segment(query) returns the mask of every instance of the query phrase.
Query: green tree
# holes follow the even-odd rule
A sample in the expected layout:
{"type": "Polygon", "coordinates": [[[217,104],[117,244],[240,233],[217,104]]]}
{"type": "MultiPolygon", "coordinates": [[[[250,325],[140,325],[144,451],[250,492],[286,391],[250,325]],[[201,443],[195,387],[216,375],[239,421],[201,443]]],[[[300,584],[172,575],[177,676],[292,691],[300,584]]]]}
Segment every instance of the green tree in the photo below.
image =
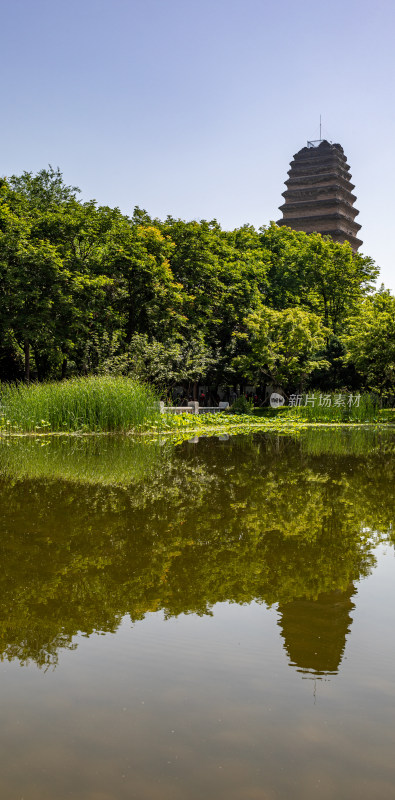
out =
{"type": "Polygon", "coordinates": [[[67,186],[64,182],[63,176],[59,168],[54,169],[50,164],[47,169],[42,169],[35,175],[31,172],[24,171],[20,176],[12,175],[8,180],[9,185],[13,190],[27,199],[30,207],[36,207],[42,209],[58,205],[75,198],[80,191],[78,187],[67,186]]]}
{"type": "Polygon", "coordinates": [[[135,224],[126,218],[121,217],[111,229],[102,252],[103,263],[107,272],[114,282],[116,293],[116,305],[122,318],[122,322],[126,343],[129,344],[134,333],[143,333],[161,340],[177,333],[186,321],[183,310],[186,296],[182,285],[174,278],[169,262],[169,258],[174,248],[173,242],[154,225],[145,225],[135,224]]]}
{"type": "Polygon", "coordinates": [[[171,267],[175,278],[181,282],[189,297],[184,309],[188,320],[188,336],[197,341],[202,337],[212,353],[215,360],[211,365],[208,377],[213,383],[227,380],[230,355],[233,351],[231,344],[233,335],[241,325],[245,316],[253,310],[265,295],[267,288],[267,260],[260,243],[259,235],[252,226],[245,226],[230,232],[223,231],[216,220],[186,222],[168,217],[161,229],[175,242],[175,248],[170,258],[171,267]]]}
{"type": "Polygon", "coordinates": [[[373,390],[381,396],[394,393],[395,387],[395,297],[382,287],[374,296],[366,299],[361,305],[356,316],[350,321],[349,330],[344,337],[348,360],[353,363],[361,376],[365,388],[373,390]]]}
{"type": "Polygon", "coordinates": [[[301,308],[291,308],[279,311],[261,305],[259,309],[248,316],[245,320],[244,332],[237,334],[237,338],[244,343],[245,353],[234,358],[234,367],[255,383],[261,383],[262,378],[272,383],[286,387],[303,384],[315,369],[323,366],[324,362],[320,355],[325,343],[325,331],[319,318],[315,315],[301,308]]]}
{"type": "Polygon", "coordinates": [[[336,335],[340,333],[347,317],[358,305],[366,294],[372,291],[373,284],[379,272],[372,259],[352,252],[350,245],[346,242],[342,244],[334,242],[331,237],[294,231],[284,226],[279,227],[272,223],[269,227],[261,230],[261,243],[270,258],[268,304],[279,309],[297,305],[307,308],[320,316],[326,328],[336,335]]]}
{"type": "Polygon", "coordinates": [[[82,334],[86,334],[99,299],[103,302],[104,290],[112,281],[99,273],[95,251],[99,250],[98,222],[92,223],[93,218],[100,219],[103,215],[91,204],[80,205],[73,197],[67,197],[62,205],[51,201],[32,205],[28,193],[15,192],[4,180],[0,189],[0,285],[4,300],[0,314],[0,325],[5,337],[7,330],[24,349],[25,363],[25,379],[30,379],[30,353],[32,347],[39,377],[47,377],[51,370],[59,368],[82,334]]]}

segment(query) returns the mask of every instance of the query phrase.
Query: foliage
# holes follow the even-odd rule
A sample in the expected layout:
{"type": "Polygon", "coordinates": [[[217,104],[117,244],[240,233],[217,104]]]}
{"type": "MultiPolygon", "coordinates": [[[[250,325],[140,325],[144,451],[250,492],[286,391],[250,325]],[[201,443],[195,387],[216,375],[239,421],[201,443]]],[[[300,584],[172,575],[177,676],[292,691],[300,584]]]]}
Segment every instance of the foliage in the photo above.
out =
{"type": "Polygon", "coordinates": [[[326,363],[320,356],[325,340],[325,332],[317,316],[300,308],[295,308],[278,311],[261,306],[244,320],[245,331],[236,335],[246,343],[246,353],[235,358],[234,362],[240,372],[256,383],[261,383],[263,377],[274,385],[301,385],[312,372],[326,363]]]}
{"type": "Polygon", "coordinates": [[[351,309],[357,307],[365,294],[371,291],[378,274],[378,270],[372,259],[353,253],[348,243],[340,244],[333,241],[331,237],[294,231],[286,227],[279,228],[272,223],[268,228],[262,230],[262,244],[270,252],[269,287],[270,304],[277,308],[285,308],[295,304],[295,300],[320,316],[325,327],[338,334],[351,309]]]}
{"type": "Polygon", "coordinates": [[[111,376],[93,377],[85,378],[77,378],[58,383],[0,385],[0,408],[6,429],[25,432],[78,431],[127,431],[140,425],[145,421],[155,418],[155,394],[150,388],[131,379],[111,376]]]}
{"type": "Polygon", "coordinates": [[[378,271],[370,258],[352,252],[348,243],[340,244],[318,234],[307,234],[271,224],[256,231],[250,224],[225,232],[216,220],[186,221],[169,217],[163,221],[151,218],[147,212],[137,207],[130,218],[117,209],[81,201],[78,188],[65,184],[61,171],[50,166],[35,174],[27,172],[0,182],[0,380],[49,380],[89,374],[127,375],[151,382],[164,396],[178,383],[188,392],[199,382],[211,387],[244,385],[248,381],[281,383],[286,393],[301,384],[329,391],[336,388],[375,389],[383,395],[393,390],[390,299],[382,319],[389,336],[380,338],[379,326],[374,334],[376,355],[369,360],[368,345],[374,314],[384,300],[376,300],[371,290],[378,271]],[[381,341],[386,345],[384,358],[381,341]]]}
{"type": "Polygon", "coordinates": [[[25,350],[25,378],[29,380],[31,347],[33,349],[35,369],[39,378],[48,377],[52,371],[60,370],[64,361],[92,331],[94,322],[103,311],[104,299],[111,282],[105,275],[98,273],[95,257],[98,241],[97,226],[89,224],[93,217],[102,215],[93,204],[80,204],[65,191],[67,199],[60,205],[28,203],[29,195],[17,194],[3,181],[0,191],[0,287],[3,297],[0,315],[0,330],[4,336],[10,336],[25,350]]]}
{"type": "Polygon", "coordinates": [[[389,292],[382,289],[374,297],[366,299],[359,309],[357,317],[353,317],[350,323],[348,333],[344,338],[348,357],[362,377],[365,387],[377,392],[382,396],[386,394],[394,395],[395,391],[395,298],[389,292]]]}
{"type": "Polygon", "coordinates": [[[244,395],[242,395],[234,402],[229,410],[230,413],[235,414],[252,414],[254,406],[252,401],[247,399],[244,395]]]}
{"type": "Polygon", "coordinates": [[[48,169],[42,169],[35,175],[31,172],[24,171],[21,176],[12,175],[8,181],[12,189],[24,196],[28,199],[30,205],[40,208],[47,208],[54,205],[58,205],[76,197],[80,191],[78,187],[65,186],[62,174],[58,166],[55,170],[50,164],[48,169]]]}
{"type": "Polygon", "coordinates": [[[366,393],[362,395],[342,394],[319,394],[312,392],[304,397],[305,404],[297,407],[284,407],[278,410],[284,417],[288,416],[314,423],[377,423],[387,421],[385,417],[380,416],[377,395],[366,393]]]}

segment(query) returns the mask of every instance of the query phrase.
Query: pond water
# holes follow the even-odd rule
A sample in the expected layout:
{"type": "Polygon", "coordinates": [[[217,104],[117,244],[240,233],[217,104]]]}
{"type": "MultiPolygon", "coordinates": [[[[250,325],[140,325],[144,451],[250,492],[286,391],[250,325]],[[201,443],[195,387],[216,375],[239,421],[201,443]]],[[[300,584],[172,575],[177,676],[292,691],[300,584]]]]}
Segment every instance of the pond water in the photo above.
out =
{"type": "Polygon", "coordinates": [[[192,441],[177,445],[114,438],[0,441],[0,516],[1,536],[0,633],[1,665],[0,796],[8,800],[191,800],[358,799],[393,800],[395,776],[395,583],[394,532],[395,434],[370,431],[309,431],[300,438],[260,435],[192,441]]]}

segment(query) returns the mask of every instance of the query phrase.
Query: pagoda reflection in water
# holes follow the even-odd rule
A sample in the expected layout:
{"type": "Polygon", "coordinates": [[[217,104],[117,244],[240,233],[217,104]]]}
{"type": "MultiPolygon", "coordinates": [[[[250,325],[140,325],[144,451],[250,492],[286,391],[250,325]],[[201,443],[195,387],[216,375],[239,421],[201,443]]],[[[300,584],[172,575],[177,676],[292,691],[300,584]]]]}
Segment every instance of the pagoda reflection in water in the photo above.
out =
{"type": "Polygon", "coordinates": [[[355,592],[355,587],[351,583],[346,591],[334,591],[321,594],[316,600],[298,599],[288,603],[279,605],[278,609],[280,616],[278,623],[289,660],[290,665],[296,667],[297,671],[317,677],[337,674],[344,653],[347,636],[350,631],[352,620],[351,613],[355,606],[351,599],[355,592]]]}

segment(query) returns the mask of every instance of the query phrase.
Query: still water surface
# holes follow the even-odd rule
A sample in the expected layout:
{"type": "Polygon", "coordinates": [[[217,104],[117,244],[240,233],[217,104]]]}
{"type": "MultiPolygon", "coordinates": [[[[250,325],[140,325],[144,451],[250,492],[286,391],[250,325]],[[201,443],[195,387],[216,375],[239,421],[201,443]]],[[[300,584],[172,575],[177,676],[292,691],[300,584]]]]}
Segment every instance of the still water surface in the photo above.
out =
{"type": "Polygon", "coordinates": [[[1,540],[0,631],[1,665],[0,796],[6,800],[182,800],[358,799],[394,800],[395,792],[395,596],[394,521],[395,435],[333,431],[309,433],[300,440],[262,435],[204,440],[175,447],[113,438],[78,440],[0,442],[0,512],[1,540]]]}

